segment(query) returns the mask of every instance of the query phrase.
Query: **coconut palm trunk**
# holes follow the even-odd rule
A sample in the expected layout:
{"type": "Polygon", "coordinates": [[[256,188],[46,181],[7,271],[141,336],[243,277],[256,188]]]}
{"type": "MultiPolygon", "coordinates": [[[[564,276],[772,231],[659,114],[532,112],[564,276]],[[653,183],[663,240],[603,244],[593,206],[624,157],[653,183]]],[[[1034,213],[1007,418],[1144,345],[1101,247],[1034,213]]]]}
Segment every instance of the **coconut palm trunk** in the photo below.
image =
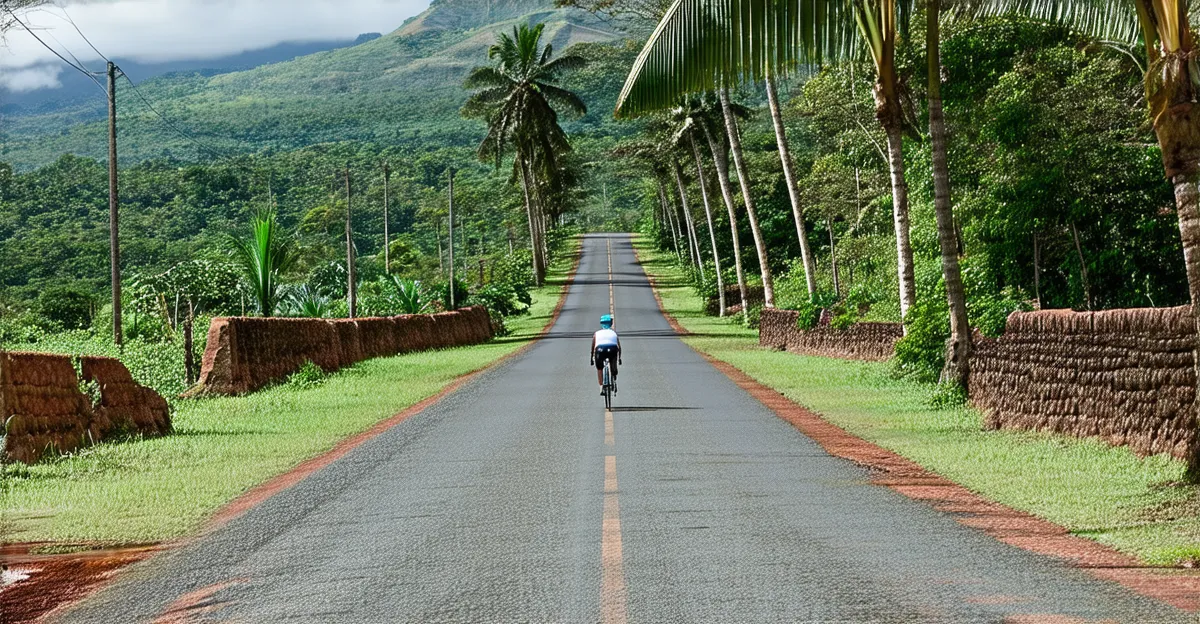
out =
{"type": "MultiPolygon", "coordinates": [[[[728,91],[723,88],[720,92],[720,99],[730,146],[739,180],[740,185],[757,252],[764,293],[764,307],[774,308],[774,298],[772,278],[764,238],[757,218],[750,186],[750,180],[742,152],[739,133],[735,119],[730,108],[728,91]]],[[[743,310],[744,315],[749,310],[743,310]]]]}
{"type": "Polygon", "coordinates": [[[697,236],[688,198],[686,192],[686,186],[683,180],[681,168],[676,158],[672,157],[672,169],[679,190],[688,236],[692,260],[699,272],[702,282],[705,278],[705,273],[703,267],[703,260],[700,253],[697,236]]]}
{"type": "Polygon", "coordinates": [[[541,286],[543,273],[541,262],[541,256],[538,250],[537,226],[530,175],[528,164],[522,155],[518,154],[519,165],[521,174],[521,179],[530,233],[530,239],[533,272],[536,285],[541,286]]]}
{"type": "Polygon", "coordinates": [[[901,319],[905,318],[916,298],[913,252],[911,247],[908,194],[902,148],[902,119],[895,75],[881,73],[875,92],[877,115],[886,133],[893,199],[893,212],[898,264],[897,268],[901,319]]]}
{"type": "Polygon", "coordinates": [[[723,318],[726,314],[726,297],[717,244],[710,199],[708,194],[706,178],[702,163],[700,151],[695,140],[694,133],[688,133],[689,143],[694,157],[697,170],[697,179],[700,189],[708,226],[718,292],[719,316],[723,318]]]}
{"type": "Polygon", "coordinates": [[[675,230],[674,221],[671,215],[672,210],[660,175],[656,173],[655,180],[657,188],[664,219],[664,226],[669,230],[675,249],[676,255],[680,257],[680,251],[678,237],[675,230]]]}
{"type": "Polygon", "coordinates": [[[965,388],[968,380],[972,340],[958,256],[958,249],[951,200],[947,159],[945,125],[940,93],[940,43],[939,22],[940,0],[927,0],[927,43],[929,123],[932,142],[932,164],[934,184],[934,204],[943,273],[949,307],[951,336],[947,345],[941,382],[956,384],[965,388]]]}
{"type": "Polygon", "coordinates": [[[788,141],[782,119],[781,108],[779,104],[774,78],[768,72],[765,85],[779,153],[786,182],[799,241],[807,288],[810,299],[815,295],[816,288],[815,275],[815,262],[809,246],[804,217],[788,141]]]}
{"type": "Polygon", "coordinates": [[[741,309],[746,310],[748,305],[747,296],[747,290],[743,265],[741,259],[741,250],[737,222],[735,205],[728,173],[728,161],[722,147],[710,129],[706,125],[704,129],[717,172],[723,200],[727,209],[730,224],[732,245],[740,298],[741,309]]]}

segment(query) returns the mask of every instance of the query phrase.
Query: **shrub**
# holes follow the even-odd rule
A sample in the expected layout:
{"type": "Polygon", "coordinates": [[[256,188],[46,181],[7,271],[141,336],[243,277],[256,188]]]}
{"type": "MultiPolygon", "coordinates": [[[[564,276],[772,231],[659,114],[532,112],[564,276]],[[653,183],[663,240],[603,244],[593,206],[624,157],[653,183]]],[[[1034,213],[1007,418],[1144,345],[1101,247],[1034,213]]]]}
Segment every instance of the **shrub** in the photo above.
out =
{"type": "Polygon", "coordinates": [[[759,329],[762,305],[751,305],[748,310],[741,315],[745,326],[751,329],[759,329]]]}
{"type": "Polygon", "coordinates": [[[907,335],[897,342],[895,350],[895,372],[901,376],[911,377],[921,381],[931,382],[937,380],[944,363],[946,343],[950,336],[948,305],[944,296],[931,296],[918,297],[917,303],[910,308],[906,317],[907,335]]]}
{"type": "Polygon", "coordinates": [[[433,303],[427,299],[419,281],[399,278],[395,276],[390,276],[390,283],[396,304],[397,312],[401,314],[419,314],[427,312],[433,303]]]}
{"type": "Polygon", "coordinates": [[[289,376],[286,384],[294,388],[303,389],[315,387],[320,385],[325,381],[328,376],[326,372],[311,361],[306,361],[299,370],[289,376]]]}
{"type": "Polygon", "coordinates": [[[48,329],[58,329],[75,330],[90,327],[96,302],[90,291],[78,286],[54,286],[46,289],[40,293],[33,310],[48,323],[48,329]]]}
{"type": "Polygon", "coordinates": [[[288,297],[288,312],[293,316],[305,318],[327,318],[331,309],[331,303],[329,298],[318,293],[316,289],[309,285],[303,285],[293,290],[288,297]]]}
{"type": "Polygon", "coordinates": [[[511,284],[500,282],[490,284],[471,296],[471,303],[475,303],[487,308],[490,314],[503,318],[523,314],[527,312],[530,302],[522,301],[516,290],[511,284]]]}
{"type": "Polygon", "coordinates": [[[453,285],[448,281],[437,284],[433,290],[438,296],[444,310],[453,310],[466,305],[470,295],[468,290],[461,280],[456,277],[453,281],[453,285]],[[451,305],[450,296],[450,287],[454,288],[454,305],[451,305]]]}

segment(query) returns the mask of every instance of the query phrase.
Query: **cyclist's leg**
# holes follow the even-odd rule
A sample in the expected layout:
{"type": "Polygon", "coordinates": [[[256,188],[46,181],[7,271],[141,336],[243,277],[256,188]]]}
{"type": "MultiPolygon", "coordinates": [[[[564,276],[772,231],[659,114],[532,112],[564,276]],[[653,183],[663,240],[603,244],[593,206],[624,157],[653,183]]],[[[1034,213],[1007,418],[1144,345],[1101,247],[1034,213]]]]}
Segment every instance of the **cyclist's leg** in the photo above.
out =
{"type": "Polygon", "coordinates": [[[598,384],[602,389],[603,385],[603,367],[605,355],[601,349],[597,349],[594,355],[598,384]]]}

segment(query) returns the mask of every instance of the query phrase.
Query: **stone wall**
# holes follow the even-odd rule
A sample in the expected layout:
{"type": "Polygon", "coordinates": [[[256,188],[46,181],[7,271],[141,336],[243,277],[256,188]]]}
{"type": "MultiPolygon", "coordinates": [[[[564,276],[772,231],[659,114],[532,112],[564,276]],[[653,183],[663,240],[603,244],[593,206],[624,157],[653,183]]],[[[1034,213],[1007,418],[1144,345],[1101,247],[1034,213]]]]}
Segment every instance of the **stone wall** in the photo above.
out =
{"type": "Polygon", "coordinates": [[[1101,438],[1115,445],[1127,445],[1140,454],[1168,453],[1184,459],[1196,450],[1197,426],[1193,404],[1196,384],[1193,351],[1195,335],[1189,307],[1116,310],[1091,313],[1060,310],[1011,314],[1002,338],[978,340],[969,383],[971,402],[985,413],[986,427],[995,428],[1052,431],[1076,436],[1101,438]]]}
{"type": "Polygon", "coordinates": [[[472,307],[456,311],[430,315],[406,315],[386,318],[342,319],[338,320],[234,317],[214,319],[209,330],[207,347],[203,360],[199,386],[193,392],[197,394],[239,394],[250,392],[287,377],[310,361],[328,372],[368,359],[412,352],[477,344],[490,340],[493,334],[488,312],[483,307],[472,307]]]}
{"type": "Polygon", "coordinates": [[[799,313],[791,310],[763,309],[760,319],[760,345],[802,354],[872,361],[885,361],[894,355],[895,344],[903,335],[903,327],[898,323],[861,322],[844,329],[834,329],[826,321],[808,330],[799,330],[796,324],[799,313]]]}
{"type": "Polygon", "coordinates": [[[19,352],[0,352],[0,421],[4,424],[3,459],[32,463],[52,452],[70,452],[120,433],[130,433],[155,436],[171,431],[171,418],[167,402],[151,389],[138,385],[123,364],[114,358],[86,357],[81,359],[84,381],[95,382],[99,390],[98,403],[82,391],[70,356],[19,352]]]}

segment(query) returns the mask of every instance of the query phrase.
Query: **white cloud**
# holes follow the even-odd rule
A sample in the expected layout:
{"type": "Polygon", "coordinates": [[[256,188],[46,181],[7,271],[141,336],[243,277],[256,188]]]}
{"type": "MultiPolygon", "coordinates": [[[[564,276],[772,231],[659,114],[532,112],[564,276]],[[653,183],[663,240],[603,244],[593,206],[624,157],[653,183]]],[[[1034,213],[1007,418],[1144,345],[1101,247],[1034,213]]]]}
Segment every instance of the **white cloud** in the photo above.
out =
{"type": "MultiPolygon", "coordinates": [[[[96,47],[106,55],[147,63],[216,58],[284,43],[348,39],[365,32],[389,32],[426,7],[429,0],[72,0],[65,2],[59,2],[96,47]]],[[[37,77],[46,78],[61,62],[19,27],[6,34],[6,47],[0,47],[0,85],[35,85],[37,77]]],[[[54,6],[25,13],[24,18],[50,46],[69,49],[83,62],[95,66],[99,58],[54,6]]],[[[43,81],[42,86],[56,86],[58,72],[54,72],[53,83],[43,81]]]]}
{"type": "Polygon", "coordinates": [[[30,68],[0,72],[0,89],[5,89],[12,92],[18,93],[47,88],[57,88],[61,86],[59,78],[62,68],[53,66],[38,66],[30,68]]]}

